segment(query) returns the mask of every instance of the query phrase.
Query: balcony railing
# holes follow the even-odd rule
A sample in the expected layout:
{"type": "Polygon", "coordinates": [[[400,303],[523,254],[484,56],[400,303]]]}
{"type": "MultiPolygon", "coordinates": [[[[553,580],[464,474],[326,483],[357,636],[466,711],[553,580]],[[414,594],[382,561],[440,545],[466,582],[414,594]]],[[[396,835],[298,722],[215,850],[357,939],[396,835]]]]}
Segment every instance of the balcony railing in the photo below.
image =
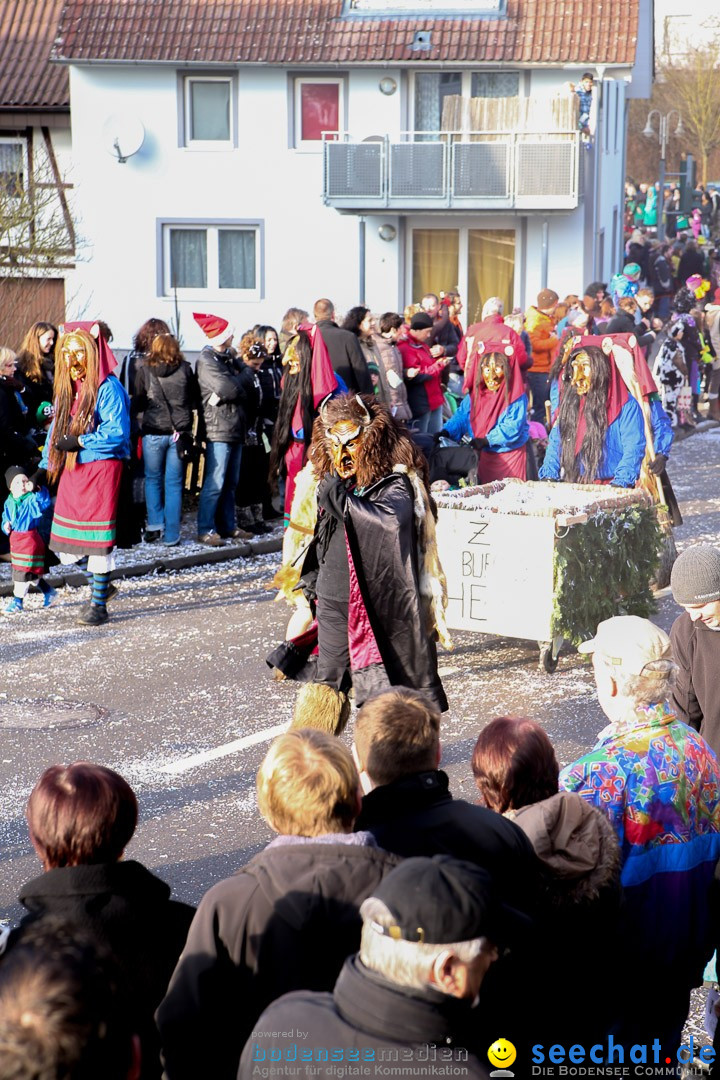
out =
{"type": "Polygon", "coordinates": [[[370,212],[375,209],[516,209],[529,210],[572,209],[578,205],[580,194],[580,133],[573,131],[541,133],[477,132],[405,132],[398,138],[387,135],[359,141],[346,132],[323,134],[324,202],[334,208],[370,212]]]}

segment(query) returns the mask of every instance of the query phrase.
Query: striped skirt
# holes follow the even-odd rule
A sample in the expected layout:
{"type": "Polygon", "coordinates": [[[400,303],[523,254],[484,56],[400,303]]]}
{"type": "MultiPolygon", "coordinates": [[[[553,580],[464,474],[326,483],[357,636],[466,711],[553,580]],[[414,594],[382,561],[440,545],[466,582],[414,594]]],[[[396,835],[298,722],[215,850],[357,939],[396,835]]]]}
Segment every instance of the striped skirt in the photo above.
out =
{"type": "Polygon", "coordinates": [[[113,459],[97,461],[78,465],[72,470],[63,470],[60,480],[49,545],[52,550],[58,553],[70,553],[76,555],[107,555],[115,547],[117,511],[122,470],[122,461],[113,459]]]}
{"type": "Polygon", "coordinates": [[[24,531],[12,532],[10,538],[12,580],[16,582],[23,582],[30,581],[43,575],[46,549],[45,543],[40,533],[35,529],[24,531]]]}

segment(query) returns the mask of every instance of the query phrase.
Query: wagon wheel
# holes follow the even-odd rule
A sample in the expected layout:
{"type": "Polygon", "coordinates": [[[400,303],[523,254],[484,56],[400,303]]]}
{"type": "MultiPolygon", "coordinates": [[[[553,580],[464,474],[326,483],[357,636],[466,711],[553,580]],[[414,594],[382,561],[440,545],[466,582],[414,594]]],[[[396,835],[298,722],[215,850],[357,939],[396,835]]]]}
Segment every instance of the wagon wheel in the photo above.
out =
{"type": "Polygon", "coordinates": [[[544,671],[548,674],[553,674],[557,667],[559,654],[563,641],[563,637],[555,637],[550,641],[541,641],[538,643],[540,648],[539,663],[539,669],[544,671]]]}

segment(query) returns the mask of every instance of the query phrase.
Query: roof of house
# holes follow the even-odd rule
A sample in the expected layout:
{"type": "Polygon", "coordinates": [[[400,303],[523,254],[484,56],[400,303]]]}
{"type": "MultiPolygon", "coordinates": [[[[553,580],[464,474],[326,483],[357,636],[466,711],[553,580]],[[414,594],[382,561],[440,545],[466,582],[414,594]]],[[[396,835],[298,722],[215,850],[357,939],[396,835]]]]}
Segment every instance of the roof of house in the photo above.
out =
{"type": "Polygon", "coordinates": [[[26,111],[30,109],[69,109],[69,83],[67,70],[63,66],[49,62],[64,0],[4,0],[0,5],[0,111],[9,108],[26,111]]]}
{"type": "MultiPolygon", "coordinates": [[[[57,59],[231,64],[255,62],[306,65],[428,62],[528,64],[634,64],[640,0],[586,4],[573,0],[507,0],[505,16],[481,18],[437,17],[370,18],[344,14],[344,0],[66,0],[54,53],[57,59]],[[431,30],[431,49],[413,52],[411,44],[417,30],[431,30]]],[[[34,7],[42,0],[27,0],[34,7]]]]}

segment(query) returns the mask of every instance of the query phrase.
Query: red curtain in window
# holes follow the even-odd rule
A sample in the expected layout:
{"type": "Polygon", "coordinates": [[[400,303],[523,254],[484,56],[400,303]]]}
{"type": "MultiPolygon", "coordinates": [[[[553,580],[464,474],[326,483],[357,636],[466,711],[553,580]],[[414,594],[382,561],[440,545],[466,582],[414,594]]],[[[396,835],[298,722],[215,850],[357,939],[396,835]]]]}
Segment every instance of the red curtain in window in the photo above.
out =
{"type": "Polygon", "coordinates": [[[320,140],[323,131],[339,131],[339,85],[331,83],[303,83],[300,88],[301,94],[301,141],[315,141],[320,140]]]}

